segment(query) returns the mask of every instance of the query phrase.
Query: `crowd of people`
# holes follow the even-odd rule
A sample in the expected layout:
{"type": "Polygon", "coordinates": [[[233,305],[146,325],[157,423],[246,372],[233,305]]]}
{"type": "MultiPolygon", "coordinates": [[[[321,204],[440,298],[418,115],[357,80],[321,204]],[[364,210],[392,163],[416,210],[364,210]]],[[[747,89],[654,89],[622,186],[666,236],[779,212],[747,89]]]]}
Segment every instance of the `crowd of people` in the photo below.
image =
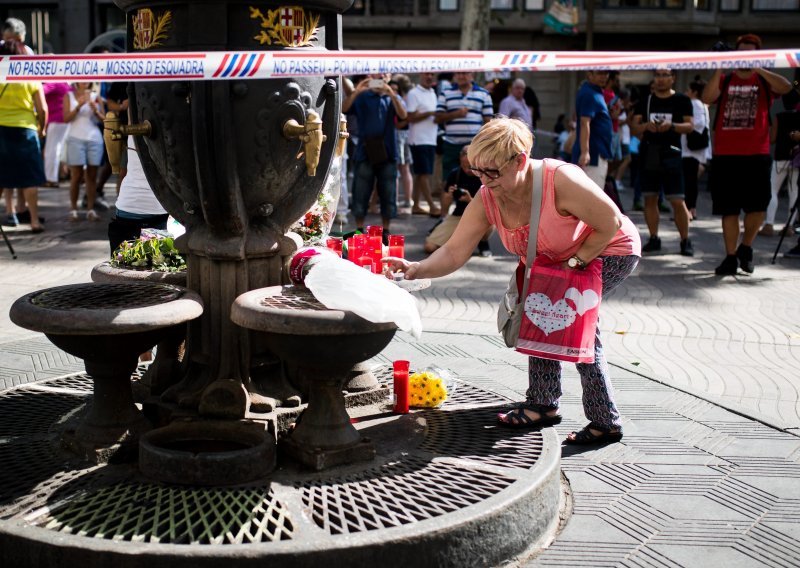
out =
{"type": "MultiPolygon", "coordinates": [[[[103,186],[112,173],[103,140],[103,122],[107,108],[119,112],[127,109],[126,85],[121,83],[110,84],[49,82],[0,83],[0,190],[4,195],[6,211],[0,222],[7,227],[30,223],[32,233],[44,232],[44,218],[38,214],[38,187],[58,187],[62,178],[69,178],[69,219],[76,222],[80,220],[99,221],[98,211],[108,210],[108,204],[103,197],[103,186]],[[82,184],[85,188],[82,201],[80,195],[82,184]]],[[[3,24],[0,52],[7,55],[30,55],[34,52],[25,44],[26,28],[23,21],[9,17],[3,24]]]]}
{"type": "MultiPolygon", "coordinates": [[[[618,195],[629,185],[634,189],[631,209],[645,212],[644,254],[662,251],[661,214],[670,212],[679,236],[679,254],[693,256],[690,222],[697,218],[698,185],[707,170],[714,214],[722,218],[724,256],[716,271],[719,276],[754,271],[752,242],[759,235],[767,237],[780,233],[775,227],[780,188],[786,183],[791,207],[798,196],[797,140],[800,135],[800,95],[783,76],[764,69],[739,69],[725,73],[717,71],[705,81],[699,74],[681,91],[673,69],[655,69],[649,88],[621,87],[619,72],[592,70],[578,89],[573,112],[563,114],[556,120],[553,157],[579,165],[624,211],[618,195]]],[[[408,75],[370,75],[346,79],[343,106],[351,135],[340,216],[351,213],[357,229],[363,229],[368,212],[379,212],[387,236],[399,211],[434,218],[424,249],[428,254],[445,244],[482,184],[471,172],[465,150],[484,124],[497,114],[518,120],[534,133],[542,114],[535,91],[520,78],[478,84],[472,72],[449,74],[421,73],[414,83],[408,75]]],[[[44,220],[38,213],[38,187],[57,187],[61,179],[69,178],[69,219],[97,221],[108,206],[102,191],[111,173],[101,134],[105,111],[127,112],[126,84],[40,83],[0,84],[0,187],[5,195],[6,213],[1,223],[8,226],[29,223],[33,232],[44,231],[44,220]]],[[[25,43],[25,24],[11,17],[3,25],[3,53],[31,54],[25,43]]],[[[761,39],[746,33],[730,49],[761,49],[761,39]]],[[[487,237],[479,241],[475,254],[492,256],[487,237]]],[[[800,243],[785,254],[800,257],[800,243]]]]}

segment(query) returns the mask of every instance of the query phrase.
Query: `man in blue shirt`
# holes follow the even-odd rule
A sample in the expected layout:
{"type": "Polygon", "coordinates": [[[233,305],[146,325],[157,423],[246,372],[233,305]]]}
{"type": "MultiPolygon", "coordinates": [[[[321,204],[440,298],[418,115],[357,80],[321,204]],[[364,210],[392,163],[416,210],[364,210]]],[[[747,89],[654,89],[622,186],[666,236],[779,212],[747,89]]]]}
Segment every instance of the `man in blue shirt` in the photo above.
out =
{"type": "Polygon", "coordinates": [[[371,195],[377,180],[377,188],[385,236],[389,234],[390,220],[396,216],[397,149],[395,131],[395,117],[401,120],[406,119],[407,113],[401,99],[388,84],[391,74],[373,75],[361,81],[342,103],[342,112],[346,113],[351,110],[356,114],[359,130],[359,136],[354,158],[354,170],[351,208],[358,228],[363,229],[371,195]]]}
{"type": "Polygon", "coordinates": [[[612,155],[611,143],[612,139],[612,123],[608,108],[603,95],[603,88],[607,83],[609,71],[587,71],[587,79],[580,87],[576,97],[576,114],[578,121],[576,132],[576,140],[573,146],[572,155],[572,162],[582,167],[589,177],[600,187],[604,187],[608,166],[608,161],[612,155]]]}

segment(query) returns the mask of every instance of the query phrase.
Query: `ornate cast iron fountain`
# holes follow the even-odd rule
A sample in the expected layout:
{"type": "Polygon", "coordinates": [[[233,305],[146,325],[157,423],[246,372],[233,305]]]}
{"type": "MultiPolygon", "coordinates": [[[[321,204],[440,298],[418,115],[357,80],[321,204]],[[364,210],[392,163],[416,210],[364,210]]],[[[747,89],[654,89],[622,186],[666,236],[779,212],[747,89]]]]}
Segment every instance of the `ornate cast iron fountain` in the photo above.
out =
{"type": "MultiPolygon", "coordinates": [[[[298,393],[286,382],[280,365],[263,336],[235,325],[229,317],[234,298],[250,290],[283,283],[284,259],[296,250],[296,242],[284,235],[290,225],[312,206],[325,181],[339,136],[341,96],[339,78],[307,77],[281,79],[139,83],[132,87],[130,109],[136,143],[146,175],[163,206],[188,229],[179,247],[188,254],[188,287],[200,293],[206,306],[202,318],[190,327],[187,345],[188,366],[180,380],[164,394],[166,399],[188,407],[216,408],[214,382],[233,380],[243,384],[249,395],[251,409],[267,411],[281,404],[299,404],[298,393]]],[[[238,51],[299,49],[306,48],[341,50],[340,14],[351,5],[351,0],[320,0],[311,7],[269,5],[232,1],[202,2],[117,0],[117,5],[127,12],[129,46],[138,51],[238,51]]]]}

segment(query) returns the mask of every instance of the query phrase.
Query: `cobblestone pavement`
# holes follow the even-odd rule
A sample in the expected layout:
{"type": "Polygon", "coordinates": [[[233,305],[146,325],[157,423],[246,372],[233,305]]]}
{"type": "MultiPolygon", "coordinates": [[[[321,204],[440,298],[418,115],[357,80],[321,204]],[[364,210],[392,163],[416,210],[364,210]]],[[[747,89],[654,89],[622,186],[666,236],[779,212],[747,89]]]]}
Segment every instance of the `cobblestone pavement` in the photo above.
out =
{"type": "MultiPolygon", "coordinates": [[[[699,211],[707,213],[690,228],[698,255],[690,259],[676,255],[678,237],[666,214],[661,217],[665,253],[643,259],[637,272],[610,298],[604,299],[601,324],[626,432],[623,443],[581,453],[565,447],[562,465],[573,492],[574,512],[554,544],[536,559],[518,562],[527,566],[800,566],[800,483],[800,372],[800,304],[796,299],[800,261],[780,258],[775,266],[767,264],[778,239],[756,240],[756,272],[751,276],[719,278],[712,274],[722,252],[719,222],[708,215],[709,205],[704,194],[699,211]]],[[[526,359],[502,346],[495,330],[496,305],[515,263],[493,239],[494,258],[474,258],[459,272],[439,280],[418,295],[426,331],[421,343],[400,332],[376,362],[409,357],[417,366],[439,365],[480,386],[521,401],[526,387],[526,359]]],[[[80,362],[54,349],[42,336],[14,327],[8,320],[8,308],[16,297],[42,287],[89,280],[89,269],[106,257],[105,223],[66,222],[66,189],[42,191],[47,230],[40,236],[21,230],[8,231],[20,258],[13,262],[3,249],[0,255],[0,389],[80,369],[80,362]]],[[[566,366],[562,409],[566,420],[557,428],[561,436],[583,425],[578,378],[572,366],[566,366]]],[[[420,259],[422,238],[434,221],[424,216],[403,217],[395,223],[395,231],[407,234],[407,256],[420,259]]],[[[634,221],[643,226],[642,213],[631,213],[634,221]]]]}

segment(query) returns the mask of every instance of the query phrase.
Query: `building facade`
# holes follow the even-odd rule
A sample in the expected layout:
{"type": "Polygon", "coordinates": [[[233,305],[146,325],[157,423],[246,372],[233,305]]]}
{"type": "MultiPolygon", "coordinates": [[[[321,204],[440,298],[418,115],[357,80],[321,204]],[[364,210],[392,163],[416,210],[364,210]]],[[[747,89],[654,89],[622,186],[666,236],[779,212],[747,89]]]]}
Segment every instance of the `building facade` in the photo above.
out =
{"type": "MultiPolygon", "coordinates": [[[[800,0],[595,0],[593,35],[593,49],[607,51],[666,51],[707,50],[719,39],[732,41],[740,34],[750,32],[761,35],[765,46],[776,48],[797,47],[800,27],[800,0]]],[[[462,0],[357,0],[343,18],[345,49],[425,49],[446,50],[459,49],[462,0]]],[[[124,16],[111,0],[63,0],[59,2],[44,2],[33,0],[5,0],[0,6],[0,18],[16,17],[25,21],[29,28],[27,42],[39,53],[74,53],[83,51],[92,39],[109,30],[124,29],[124,16]]],[[[544,23],[545,11],[553,0],[492,0],[490,50],[584,50],[586,45],[585,22],[581,22],[578,36],[566,36],[553,33],[544,23]]],[[[542,72],[520,74],[534,87],[541,102],[545,128],[561,113],[569,113],[582,73],[542,72]]],[[[648,83],[649,73],[625,73],[622,83],[648,83]]],[[[694,72],[679,74],[678,88],[684,89],[694,72]]],[[[578,0],[583,9],[585,0],[578,0]]]]}

